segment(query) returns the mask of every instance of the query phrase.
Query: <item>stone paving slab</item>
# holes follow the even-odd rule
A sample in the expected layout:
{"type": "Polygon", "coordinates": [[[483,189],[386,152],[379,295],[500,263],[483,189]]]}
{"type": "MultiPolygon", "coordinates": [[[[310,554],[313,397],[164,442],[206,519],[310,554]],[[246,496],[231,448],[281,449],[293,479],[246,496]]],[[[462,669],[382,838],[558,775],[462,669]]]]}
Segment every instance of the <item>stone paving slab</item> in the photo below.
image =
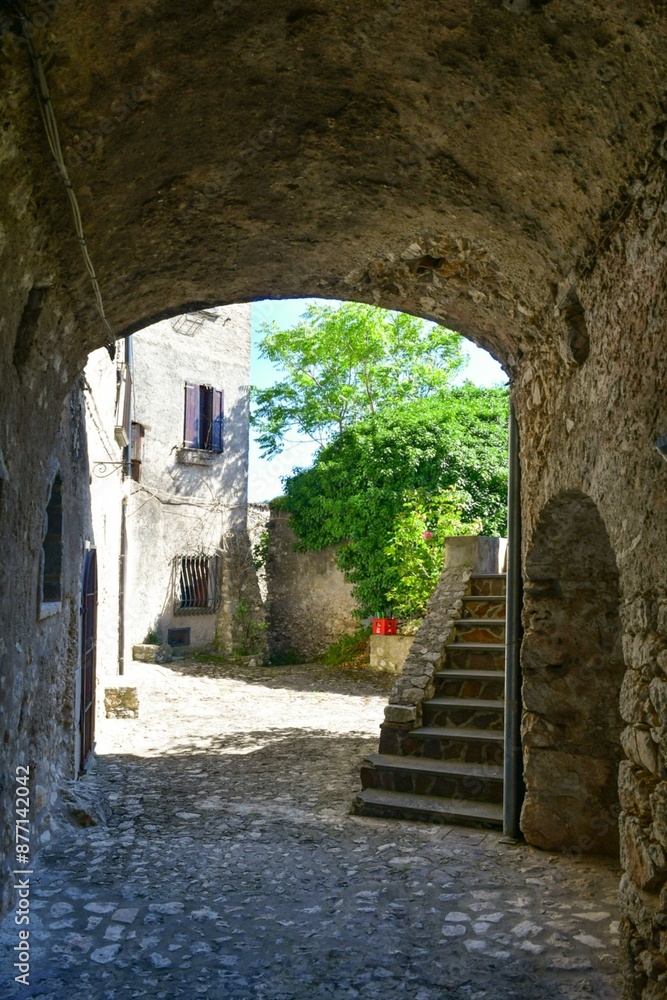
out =
{"type": "Polygon", "coordinates": [[[31,985],[13,983],[12,954],[16,930],[9,914],[0,937],[0,998],[29,997],[44,1000],[198,997],[226,1000],[306,1000],[312,998],[409,998],[416,1000],[542,1000],[548,998],[615,1000],[622,995],[616,969],[618,866],[608,861],[564,857],[501,843],[499,836],[481,831],[354,817],[349,812],[362,756],[375,750],[384,701],[382,679],[316,678],[304,667],[235,678],[223,667],[143,665],[135,680],[140,689],[140,718],[107,721],[101,736],[97,765],[86,781],[112,802],[110,824],[68,832],[38,855],[31,890],[31,985]]]}

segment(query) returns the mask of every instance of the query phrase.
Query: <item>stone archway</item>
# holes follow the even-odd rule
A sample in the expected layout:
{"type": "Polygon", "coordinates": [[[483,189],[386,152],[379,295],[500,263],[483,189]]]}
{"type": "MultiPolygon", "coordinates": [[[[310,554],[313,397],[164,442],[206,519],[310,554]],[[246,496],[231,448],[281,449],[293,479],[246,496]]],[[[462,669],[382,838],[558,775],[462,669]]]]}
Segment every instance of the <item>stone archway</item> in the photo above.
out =
{"type": "Polygon", "coordinates": [[[606,529],[594,501],[578,490],[555,495],[542,510],[527,558],[524,615],[525,634],[522,647],[524,775],[527,788],[520,827],[529,842],[545,849],[563,849],[579,853],[618,851],[618,765],[621,758],[619,696],[624,670],[619,612],[619,573],[606,529]]]}
{"type": "MultiPolygon", "coordinates": [[[[667,428],[665,331],[665,119],[659,85],[667,73],[667,20],[658,4],[473,0],[468,5],[334,0],[305,6],[285,0],[249,5],[237,1],[120,0],[113,5],[25,0],[44,64],[87,240],[109,318],[118,337],[191,308],[276,296],[313,295],[373,302],[443,322],[491,350],[508,370],[522,441],[522,512],[529,533],[546,498],[570,484],[605,501],[623,574],[626,655],[639,691],[624,707],[639,791],[623,836],[634,852],[624,904],[644,966],[632,995],[663,996],[657,951],[664,928],[667,860],[637,829],[655,816],[665,845],[663,790],[645,794],[665,773],[665,681],[655,674],[650,704],[641,670],[663,670],[667,565],[667,470],[652,444],[667,428]]],[[[59,724],[77,608],[71,599],[57,618],[36,619],[37,559],[42,539],[41,500],[57,459],[72,500],[63,564],[64,594],[79,586],[85,476],[78,470],[80,409],[74,389],[87,352],[106,343],[64,188],[53,168],[25,46],[6,2],[1,15],[0,268],[2,275],[0,434],[1,658],[6,760],[49,760],[42,801],[48,803],[68,759],[59,724]]],[[[553,716],[558,683],[550,655],[527,669],[526,745],[530,836],[537,843],[537,808],[556,808],[553,772],[537,798],[539,768],[565,753],[578,782],[588,764],[614,770],[582,726],[578,744],[570,722],[553,716]]],[[[529,626],[558,636],[554,614],[576,611],[569,601],[545,596],[529,598],[529,626]]],[[[568,592],[574,570],[552,550],[556,581],[568,592]]],[[[579,541],[589,517],[597,539],[605,534],[579,494],[579,541]]],[[[12,842],[11,798],[0,805],[3,844],[12,842]]],[[[590,663],[593,678],[619,679],[607,662],[590,663]]],[[[592,699],[582,682],[581,705],[572,697],[574,719],[592,699]]],[[[611,788],[608,776],[570,798],[611,788]]],[[[547,536],[555,504],[534,538],[547,536]]],[[[35,821],[46,832],[46,806],[35,821]]],[[[560,632],[578,654],[577,638],[560,632]]]]}

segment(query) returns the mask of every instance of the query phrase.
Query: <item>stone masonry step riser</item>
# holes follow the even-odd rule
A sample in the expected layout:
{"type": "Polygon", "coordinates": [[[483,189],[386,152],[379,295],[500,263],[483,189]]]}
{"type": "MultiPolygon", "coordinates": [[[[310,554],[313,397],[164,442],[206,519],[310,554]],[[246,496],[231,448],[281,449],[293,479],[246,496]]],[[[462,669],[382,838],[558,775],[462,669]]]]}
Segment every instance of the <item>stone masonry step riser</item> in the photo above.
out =
{"type": "Polygon", "coordinates": [[[481,680],[472,678],[468,680],[457,678],[449,680],[437,678],[435,684],[435,697],[454,697],[470,699],[497,700],[502,702],[504,698],[504,678],[502,677],[497,680],[481,680]]]}
{"type": "Polygon", "coordinates": [[[493,822],[485,822],[471,819],[467,817],[459,817],[430,812],[426,809],[417,811],[407,808],[366,804],[356,800],[354,804],[354,811],[357,815],[381,818],[393,818],[450,825],[459,825],[489,830],[501,828],[501,824],[493,822]]]}
{"type": "Polygon", "coordinates": [[[450,646],[446,649],[445,670],[447,666],[457,669],[490,670],[503,671],[505,664],[505,655],[504,650],[479,650],[457,649],[450,646]]]}
{"type": "Polygon", "coordinates": [[[464,619],[455,625],[455,641],[460,642],[487,642],[492,643],[505,642],[505,623],[501,622],[495,623],[490,621],[486,624],[467,624],[464,619]]]}
{"type": "Polygon", "coordinates": [[[486,730],[503,731],[504,705],[499,705],[498,709],[486,709],[452,706],[437,706],[424,703],[423,708],[423,725],[428,726],[436,726],[450,728],[468,728],[486,730]]]}
{"type": "Polygon", "coordinates": [[[503,800],[502,781],[486,780],[474,776],[434,775],[386,769],[365,764],[361,769],[362,787],[380,789],[391,791],[467,800],[475,800],[500,804],[503,800]]]}
{"type": "Polygon", "coordinates": [[[503,575],[498,577],[471,577],[469,585],[471,596],[504,596],[506,592],[506,581],[503,575]]]}
{"type": "Polygon", "coordinates": [[[435,737],[416,737],[403,730],[382,728],[379,750],[381,753],[404,756],[414,756],[443,761],[455,761],[466,763],[488,764],[502,766],[504,757],[502,745],[494,741],[479,741],[442,739],[435,737]]]}
{"type": "Polygon", "coordinates": [[[505,601],[487,601],[482,597],[464,599],[462,607],[462,618],[481,618],[505,621],[506,612],[505,601]]]}

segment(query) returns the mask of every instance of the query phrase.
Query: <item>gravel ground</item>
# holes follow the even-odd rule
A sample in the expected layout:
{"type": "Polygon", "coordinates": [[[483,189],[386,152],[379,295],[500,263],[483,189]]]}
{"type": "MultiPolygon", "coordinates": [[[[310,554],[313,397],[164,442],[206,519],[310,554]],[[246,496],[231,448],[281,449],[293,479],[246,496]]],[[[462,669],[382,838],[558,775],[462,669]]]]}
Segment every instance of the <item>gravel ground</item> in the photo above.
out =
{"type": "Polygon", "coordinates": [[[314,998],[369,998],[427,1000],[539,1000],[550,998],[614,1000],[622,995],[616,970],[618,865],[608,861],[569,858],[502,843],[498,835],[473,830],[355,817],[349,813],[363,755],[377,749],[378,727],[391,677],[315,666],[253,668],[186,662],[164,666],[135,664],[124,682],[138,686],[141,708],[138,720],[106,720],[98,736],[98,761],[84,783],[111,806],[108,824],[68,831],[37,856],[30,888],[30,986],[13,983],[17,928],[10,913],[2,929],[0,997],[39,997],[45,1000],[198,997],[226,1000],[310,1000],[314,998]]]}

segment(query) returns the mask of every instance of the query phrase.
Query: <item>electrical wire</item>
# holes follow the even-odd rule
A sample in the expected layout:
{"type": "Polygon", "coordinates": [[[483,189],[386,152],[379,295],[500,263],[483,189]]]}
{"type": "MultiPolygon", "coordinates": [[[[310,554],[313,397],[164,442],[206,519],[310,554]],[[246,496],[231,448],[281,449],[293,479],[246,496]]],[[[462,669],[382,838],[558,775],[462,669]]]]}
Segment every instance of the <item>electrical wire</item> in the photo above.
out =
{"type": "Polygon", "coordinates": [[[111,358],[115,355],[115,337],[113,329],[106,315],[101,291],[85,238],[79,204],[71,182],[63,154],[56,120],[41,56],[36,48],[28,27],[29,16],[21,4],[16,3],[15,7],[31,60],[35,80],[40,99],[40,111],[50,149],[66,189],[74,221],[75,228],[84,263],[91,282],[99,315],[107,331],[109,338],[106,346],[111,358]]]}
{"type": "Polygon", "coordinates": [[[205,510],[214,511],[244,509],[250,506],[258,506],[248,503],[229,504],[217,499],[207,500],[195,497],[176,494],[154,487],[150,487],[143,483],[132,482],[131,488],[132,492],[148,492],[163,504],[176,506],[183,505],[200,507],[205,510]]]}

